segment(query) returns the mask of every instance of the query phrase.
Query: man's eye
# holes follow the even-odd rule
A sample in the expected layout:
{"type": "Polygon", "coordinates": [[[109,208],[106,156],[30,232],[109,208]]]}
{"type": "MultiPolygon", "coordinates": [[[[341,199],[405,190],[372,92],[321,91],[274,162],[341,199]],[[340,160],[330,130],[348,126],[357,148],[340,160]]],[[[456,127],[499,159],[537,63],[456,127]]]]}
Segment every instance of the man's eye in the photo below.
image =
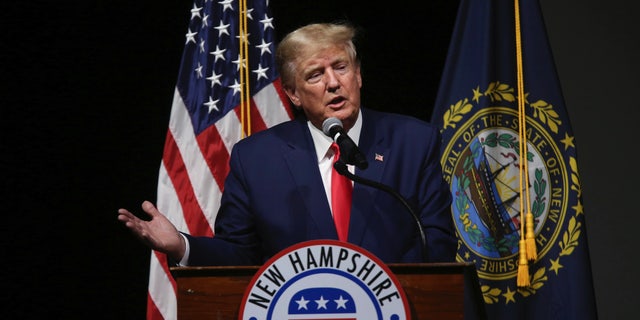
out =
{"type": "Polygon", "coordinates": [[[348,64],[342,64],[335,66],[334,69],[335,70],[342,73],[348,70],[349,67],[348,64]]]}
{"type": "Polygon", "coordinates": [[[318,82],[322,78],[322,74],[320,73],[313,73],[312,75],[311,73],[307,79],[308,82],[318,82]]]}

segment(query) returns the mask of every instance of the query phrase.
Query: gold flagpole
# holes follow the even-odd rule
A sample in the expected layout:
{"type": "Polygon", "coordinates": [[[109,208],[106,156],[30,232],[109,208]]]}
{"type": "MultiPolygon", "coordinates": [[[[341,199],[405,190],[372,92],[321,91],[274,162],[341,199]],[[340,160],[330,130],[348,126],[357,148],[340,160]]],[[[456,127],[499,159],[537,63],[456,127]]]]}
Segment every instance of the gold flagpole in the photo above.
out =
{"type": "Polygon", "coordinates": [[[240,104],[241,116],[241,136],[243,137],[251,135],[250,96],[249,64],[248,45],[247,8],[246,0],[240,0],[239,3],[239,53],[239,59],[241,94],[240,104]]]}

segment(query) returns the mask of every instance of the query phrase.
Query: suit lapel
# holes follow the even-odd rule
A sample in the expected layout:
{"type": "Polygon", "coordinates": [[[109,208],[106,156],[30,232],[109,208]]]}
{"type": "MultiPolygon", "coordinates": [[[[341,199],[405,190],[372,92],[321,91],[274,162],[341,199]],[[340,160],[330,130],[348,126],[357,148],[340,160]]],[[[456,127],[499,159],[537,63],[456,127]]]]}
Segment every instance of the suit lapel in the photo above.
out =
{"type": "MultiPolygon", "coordinates": [[[[363,170],[356,169],[355,174],[366,179],[377,182],[381,182],[382,177],[385,167],[384,157],[389,154],[390,148],[383,135],[378,135],[378,119],[377,115],[374,111],[367,109],[362,113],[363,117],[363,124],[358,144],[359,148],[364,154],[369,165],[367,169],[363,170]]],[[[380,192],[385,192],[378,190],[374,190],[370,187],[356,183],[354,186],[349,234],[349,242],[360,245],[367,230],[373,230],[380,227],[371,225],[372,222],[376,220],[371,218],[376,211],[374,206],[376,195],[380,192]]]]}
{"type": "Polygon", "coordinates": [[[284,160],[288,167],[293,181],[295,182],[295,188],[298,193],[300,198],[304,200],[306,208],[300,208],[300,214],[308,214],[315,224],[321,237],[328,239],[337,239],[337,235],[321,177],[315,155],[315,148],[305,121],[296,121],[299,133],[289,138],[289,149],[283,152],[284,160]]]}

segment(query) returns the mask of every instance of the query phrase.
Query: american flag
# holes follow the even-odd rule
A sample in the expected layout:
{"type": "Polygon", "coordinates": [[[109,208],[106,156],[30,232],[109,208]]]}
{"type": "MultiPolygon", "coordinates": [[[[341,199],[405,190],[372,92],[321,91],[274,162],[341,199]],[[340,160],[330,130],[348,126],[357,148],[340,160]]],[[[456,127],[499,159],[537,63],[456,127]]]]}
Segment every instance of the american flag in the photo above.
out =
{"type": "MultiPolygon", "coordinates": [[[[292,118],[287,98],[281,88],[279,76],[275,69],[275,35],[273,19],[270,13],[267,0],[195,0],[191,9],[189,24],[185,37],[184,47],[159,174],[157,197],[157,206],[175,225],[179,230],[197,236],[213,236],[213,226],[228,170],[228,160],[231,149],[235,143],[244,137],[292,118]]],[[[147,319],[177,319],[176,284],[169,272],[166,255],[154,251],[151,255],[147,311],[147,319]]]]}

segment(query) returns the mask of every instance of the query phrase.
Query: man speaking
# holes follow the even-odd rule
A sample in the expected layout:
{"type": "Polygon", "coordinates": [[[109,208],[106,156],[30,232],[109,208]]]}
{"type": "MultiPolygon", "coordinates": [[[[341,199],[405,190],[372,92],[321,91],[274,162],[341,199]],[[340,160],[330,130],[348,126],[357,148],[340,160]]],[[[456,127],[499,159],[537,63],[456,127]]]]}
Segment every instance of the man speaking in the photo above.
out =
{"type": "Polygon", "coordinates": [[[451,197],[448,185],[443,179],[439,158],[441,138],[436,127],[415,118],[361,108],[360,91],[362,84],[360,64],[353,40],[357,31],[347,23],[323,23],[304,26],[288,34],[278,46],[276,57],[283,87],[291,102],[302,112],[294,119],[249,136],[234,145],[230,158],[230,167],[216,220],[214,237],[196,237],[179,232],[152,203],[145,201],[141,206],[151,219],[143,221],[126,209],[118,210],[118,219],[151,248],[164,253],[180,265],[260,265],[280,251],[294,244],[313,239],[332,239],[350,242],[367,250],[386,263],[431,262],[451,262],[455,260],[457,242],[450,213],[451,197]],[[351,174],[389,187],[406,199],[407,206],[390,194],[379,189],[344,179],[344,175],[336,174],[333,163],[338,160],[345,162],[351,174]],[[338,119],[341,127],[327,135],[322,130],[323,123],[330,118],[338,119]],[[351,150],[340,143],[339,135],[344,135],[351,150]],[[357,147],[358,159],[348,159],[354,151],[357,147]]]}

